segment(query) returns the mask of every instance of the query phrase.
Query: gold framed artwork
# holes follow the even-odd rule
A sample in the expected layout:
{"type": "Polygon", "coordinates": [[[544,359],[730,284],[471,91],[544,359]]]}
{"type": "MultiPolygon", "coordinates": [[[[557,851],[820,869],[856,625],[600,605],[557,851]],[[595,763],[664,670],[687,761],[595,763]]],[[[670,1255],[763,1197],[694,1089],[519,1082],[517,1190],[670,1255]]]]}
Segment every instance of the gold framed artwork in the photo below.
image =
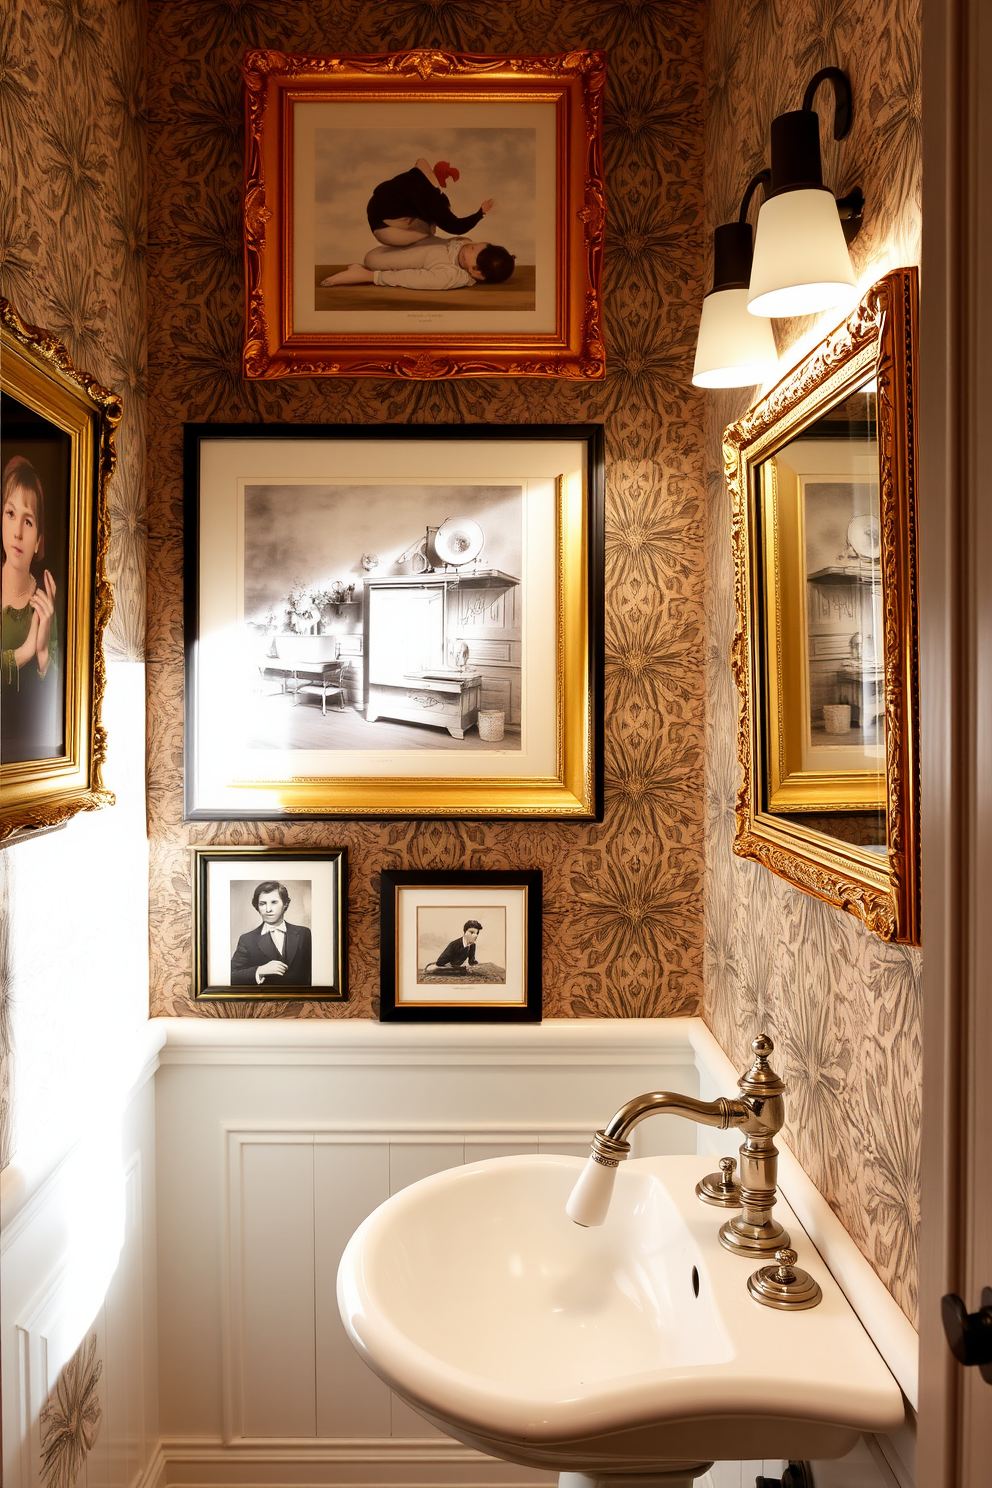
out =
{"type": "Polygon", "coordinates": [[[739,755],[742,771],[734,848],[805,890],[856,914],[885,939],[920,943],[919,750],[916,579],[916,417],[917,273],[899,268],[875,283],[849,318],[725,434],[725,467],[732,503],[737,622],[732,661],[740,696],[739,755]]]}
{"type": "Polygon", "coordinates": [[[123,413],[120,399],[74,366],[64,346],[41,328],[26,324],[7,301],[0,298],[0,385],[2,498],[3,502],[2,633],[0,695],[0,842],[27,832],[60,824],[79,812],[113,804],[113,795],[102,786],[105,735],[100,719],[106,677],[101,639],[114,602],[104,569],[109,538],[108,487],[116,462],[115,431],[123,413]]]}
{"type": "Polygon", "coordinates": [[[293,56],[273,51],[250,51],[245,59],[246,162],[244,247],[247,291],[244,372],[250,378],[325,375],[424,378],[514,376],[601,378],[605,373],[601,289],[605,218],[601,126],[606,67],[601,51],[523,58],[417,50],[366,56],[293,56]]]}
{"type": "Polygon", "coordinates": [[[195,1001],[260,1001],[347,1000],[347,849],[255,846],[193,848],[194,917],[193,938],[193,992],[195,1001]]]}
{"type": "Polygon", "coordinates": [[[188,820],[355,816],[522,817],[599,819],[602,810],[603,436],[602,426],[192,425],[186,427],[186,815],[188,820]]]}

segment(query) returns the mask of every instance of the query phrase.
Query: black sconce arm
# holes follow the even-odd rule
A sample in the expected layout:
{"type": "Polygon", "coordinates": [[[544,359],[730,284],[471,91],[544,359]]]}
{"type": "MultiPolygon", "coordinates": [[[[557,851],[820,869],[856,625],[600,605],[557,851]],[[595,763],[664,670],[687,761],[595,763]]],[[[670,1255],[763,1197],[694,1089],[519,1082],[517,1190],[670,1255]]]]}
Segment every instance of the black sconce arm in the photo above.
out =
{"type": "Polygon", "coordinates": [[[766,168],[755,174],[751,179],[746,187],[741,202],[738,219],[739,223],[746,223],[747,215],[753,195],[758,188],[762,186],[766,199],[771,189],[771,171],[766,168]]]}
{"type": "Polygon", "coordinates": [[[850,82],[845,72],[838,67],[830,66],[822,69],[812,78],[805,91],[802,104],[802,112],[808,112],[813,110],[814,97],[821,83],[828,81],[832,84],[834,95],[834,111],[833,138],[838,141],[844,139],[850,131],[853,115],[853,100],[850,82]]]}

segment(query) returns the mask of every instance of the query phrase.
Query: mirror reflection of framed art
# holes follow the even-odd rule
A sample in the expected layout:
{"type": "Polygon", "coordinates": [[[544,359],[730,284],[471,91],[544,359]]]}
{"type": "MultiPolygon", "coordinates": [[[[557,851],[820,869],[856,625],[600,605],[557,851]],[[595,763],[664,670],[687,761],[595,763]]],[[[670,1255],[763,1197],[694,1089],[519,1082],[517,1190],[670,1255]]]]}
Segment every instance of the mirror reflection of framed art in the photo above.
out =
{"type": "Polygon", "coordinates": [[[732,502],[737,624],[732,661],[740,696],[739,757],[742,769],[734,851],[763,864],[798,887],[861,917],[882,938],[917,944],[920,934],[918,630],[916,568],[916,439],[917,273],[898,268],[873,285],[852,314],[725,434],[725,465],[732,502]]]}

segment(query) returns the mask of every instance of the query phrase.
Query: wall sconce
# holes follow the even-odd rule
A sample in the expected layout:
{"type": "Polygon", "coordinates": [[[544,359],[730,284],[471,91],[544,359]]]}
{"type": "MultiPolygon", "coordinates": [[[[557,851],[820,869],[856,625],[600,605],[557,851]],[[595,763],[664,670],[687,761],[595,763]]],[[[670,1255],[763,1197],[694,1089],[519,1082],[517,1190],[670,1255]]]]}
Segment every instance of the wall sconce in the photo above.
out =
{"type": "Polygon", "coordinates": [[[692,381],[694,385],[706,388],[750,387],[765,381],[777,363],[777,352],[770,322],[748,313],[748,290],[752,267],[752,229],[746,218],[752,196],[760,185],[768,192],[772,174],[765,169],[753,177],[746,188],[737,221],[721,225],[714,230],[714,284],[703,302],[692,381]]]}
{"type": "Polygon", "coordinates": [[[850,300],[856,294],[856,280],[847,246],[859,229],[865,199],[859,187],[835,202],[832,191],[823,185],[818,116],[811,106],[819,84],[829,80],[834,90],[834,139],[845,139],[851,127],[852,97],[848,76],[837,67],[819,70],[807,87],[801,109],[775,117],[771,126],[771,189],[761,207],[756,230],[748,309],[754,316],[779,317],[813,314],[850,300]]]}

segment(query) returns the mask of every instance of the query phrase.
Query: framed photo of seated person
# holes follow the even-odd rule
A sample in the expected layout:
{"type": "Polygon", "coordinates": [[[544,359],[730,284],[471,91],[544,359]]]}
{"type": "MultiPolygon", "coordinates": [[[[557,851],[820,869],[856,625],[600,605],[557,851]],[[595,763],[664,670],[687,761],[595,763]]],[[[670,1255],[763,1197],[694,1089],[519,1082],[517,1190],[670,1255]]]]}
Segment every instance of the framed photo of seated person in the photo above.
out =
{"type": "Polygon", "coordinates": [[[423,378],[509,376],[601,378],[605,373],[601,293],[605,209],[600,126],[607,64],[602,52],[521,58],[418,51],[360,56],[293,56],[271,51],[248,52],[244,64],[246,126],[245,257],[247,293],[244,373],[251,378],[324,375],[423,378]]]}
{"type": "Polygon", "coordinates": [[[346,903],[346,849],[298,849],[260,846],[193,848],[194,912],[193,992],[196,1000],[346,1000],[347,994],[346,903]]]}
{"type": "Polygon", "coordinates": [[[542,1012],[542,876],[539,870],[448,871],[384,870],[380,879],[380,1020],[410,1022],[509,1022],[540,1021],[542,1012]]]}

